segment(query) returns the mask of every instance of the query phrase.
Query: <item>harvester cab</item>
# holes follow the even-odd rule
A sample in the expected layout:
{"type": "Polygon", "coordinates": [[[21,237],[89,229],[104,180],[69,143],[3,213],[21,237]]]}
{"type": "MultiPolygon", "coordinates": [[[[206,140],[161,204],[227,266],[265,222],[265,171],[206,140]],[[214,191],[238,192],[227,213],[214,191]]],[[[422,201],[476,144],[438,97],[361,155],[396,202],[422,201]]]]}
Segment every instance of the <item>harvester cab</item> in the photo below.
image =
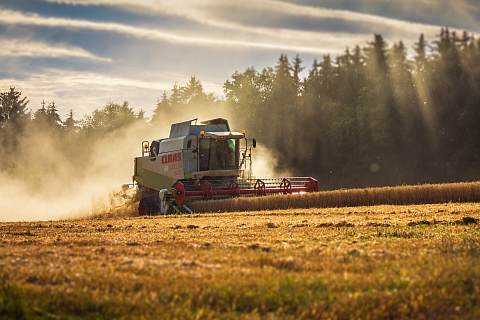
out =
{"type": "Polygon", "coordinates": [[[142,142],[142,156],[135,158],[133,180],[141,190],[141,197],[139,208],[139,215],[151,215],[173,213],[191,212],[189,208],[184,204],[185,200],[196,200],[242,196],[257,196],[269,193],[287,193],[309,191],[318,191],[318,185],[315,179],[310,178],[254,179],[252,175],[252,148],[256,148],[256,139],[246,139],[245,131],[232,131],[226,119],[217,118],[197,123],[197,119],[173,124],[168,138],[142,142]]]}

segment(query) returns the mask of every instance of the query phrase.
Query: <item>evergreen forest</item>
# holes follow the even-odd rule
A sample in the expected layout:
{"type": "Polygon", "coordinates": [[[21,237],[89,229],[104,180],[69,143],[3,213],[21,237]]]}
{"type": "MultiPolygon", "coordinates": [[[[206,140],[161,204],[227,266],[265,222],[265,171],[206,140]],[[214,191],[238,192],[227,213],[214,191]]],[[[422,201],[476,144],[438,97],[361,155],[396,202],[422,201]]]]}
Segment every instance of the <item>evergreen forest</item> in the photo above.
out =
{"type": "Polygon", "coordinates": [[[171,115],[193,115],[200,110],[208,110],[210,114],[228,115],[236,128],[247,130],[249,137],[254,137],[274,153],[278,170],[288,171],[294,176],[311,176],[317,179],[322,190],[361,187],[367,187],[480,180],[480,39],[466,32],[459,34],[442,27],[436,39],[429,41],[421,34],[413,48],[406,48],[401,40],[390,46],[379,33],[363,47],[357,46],[336,56],[326,55],[314,61],[310,67],[303,66],[300,55],[292,58],[282,54],[274,66],[258,70],[252,67],[234,73],[224,84],[224,99],[213,93],[206,94],[201,82],[194,75],[183,87],[175,83],[169,93],[164,91],[153,108],[153,116],[146,119],[144,111],[135,112],[128,102],[118,103],[111,102],[76,121],[74,109],[62,120],[55,102],[44,103],[36,111],[29,109],[29,100],[12,86],[9,91],[0,94],[0,171],[24,179],[35,179],[37,172],[55,169],[35,166],[28,160],[16,161],[14,155],[19,150],[30,148],[28,141],[40,131],[58,143],[66,160],[79,167],[89,160],[88,147],[80,156],[73,146],[93,146],[95,141],[117,130],[125,130],[134,125],[152,128],[170,126],[171,122],[187,120],[191,118],[175,118],[171,115]]]}

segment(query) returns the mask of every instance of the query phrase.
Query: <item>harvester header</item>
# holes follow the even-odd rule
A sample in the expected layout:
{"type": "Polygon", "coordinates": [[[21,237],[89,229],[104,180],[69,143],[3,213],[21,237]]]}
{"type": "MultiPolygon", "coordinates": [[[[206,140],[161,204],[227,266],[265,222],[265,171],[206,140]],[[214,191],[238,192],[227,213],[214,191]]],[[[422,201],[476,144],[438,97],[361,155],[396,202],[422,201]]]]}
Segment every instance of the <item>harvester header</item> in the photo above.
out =
{"type": "Polygon", "coordinates": [[[142,142],[142,156],[135,158],[133,180],[141,190],[142,196],[139,206],[139,215],[151,215],[171,213],[191,212],[184,204],[184,200],[199,200],[243,196],[261,196],[274,193],[283,194],[318,191],[318,182],[312,178],[293,178],[255,179],[252,175],[252,148],[256,148],[256,140],[246,138],[245,131],[232,131],[226,119],[217,118],[197,123],[197,119],[173,124],[168,138],[142,142]]]}

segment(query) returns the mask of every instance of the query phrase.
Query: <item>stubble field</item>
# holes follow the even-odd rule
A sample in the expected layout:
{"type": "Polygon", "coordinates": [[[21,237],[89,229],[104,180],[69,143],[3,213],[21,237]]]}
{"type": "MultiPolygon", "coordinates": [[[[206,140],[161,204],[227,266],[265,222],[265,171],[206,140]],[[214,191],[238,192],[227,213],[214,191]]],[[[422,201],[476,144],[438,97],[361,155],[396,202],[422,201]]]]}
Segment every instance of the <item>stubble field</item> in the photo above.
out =
{"type": "Polygon", "coordinates": [[[0,223],[0,318],[49,319],[109,319],[114,318],[137,319],[228,319],[232,318],[299,319],[476,319],[480,317],[480,229],[477,224],[480,218],[480,206],[476,203],[428,205],[351,207],[326,209],[319,208],[150,217],[101,218],[50,222],[0,223]]]}

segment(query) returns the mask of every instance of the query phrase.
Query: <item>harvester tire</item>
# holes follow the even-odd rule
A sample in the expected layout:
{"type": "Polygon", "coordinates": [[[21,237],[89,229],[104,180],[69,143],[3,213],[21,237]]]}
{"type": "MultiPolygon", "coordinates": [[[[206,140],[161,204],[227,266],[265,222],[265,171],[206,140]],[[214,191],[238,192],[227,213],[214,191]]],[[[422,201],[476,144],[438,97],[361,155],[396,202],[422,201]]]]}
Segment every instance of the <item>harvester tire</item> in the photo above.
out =
{"type": "Polygon", "coordinates": [[[139,216],[151,215],[153,201],[150,199],[145,197],[141,199],[139,205],[139,216]]]}
{"type": "Polygon", "coordinates": [[[152,215],[157,215],[159,211],[159,207],[154,201],[151,197],[145,197],[140,200],[138,212],[139,212],[139,216],[152,215]]]}
{"type": "Polygon", "coordinates": [[[158,215],[160,211],[160,207],[156,203],[152,201],[151,209],[150,213],[152,214],[150,215],[158,215]]]}

